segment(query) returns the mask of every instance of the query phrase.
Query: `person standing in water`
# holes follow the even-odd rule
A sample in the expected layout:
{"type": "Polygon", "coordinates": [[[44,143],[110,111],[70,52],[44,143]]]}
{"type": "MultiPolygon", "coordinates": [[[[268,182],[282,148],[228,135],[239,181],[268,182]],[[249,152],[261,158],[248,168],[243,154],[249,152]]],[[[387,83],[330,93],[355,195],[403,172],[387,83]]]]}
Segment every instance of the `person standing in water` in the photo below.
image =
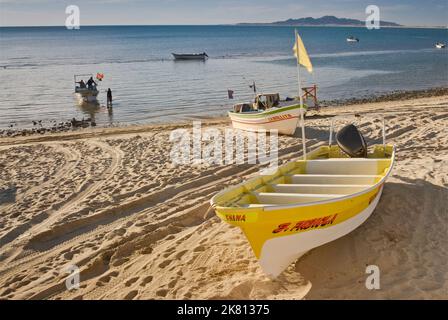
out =
{"type": "Polygon", "coordinates": [[[110,88],[108,88],[107,93],[107,106],[108,108],[112,107],[112,92],[110,88]]]}

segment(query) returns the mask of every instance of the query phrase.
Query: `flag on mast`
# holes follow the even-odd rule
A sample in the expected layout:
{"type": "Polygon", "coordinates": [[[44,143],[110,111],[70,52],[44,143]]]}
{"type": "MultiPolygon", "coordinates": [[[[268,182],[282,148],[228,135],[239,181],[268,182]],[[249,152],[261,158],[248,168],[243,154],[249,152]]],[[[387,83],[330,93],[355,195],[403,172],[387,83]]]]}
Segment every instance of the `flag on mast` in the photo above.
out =
{"type": "Polygon", "coordinates": [[[302,89],[301,85],[300,72],[300,65],[302,65],[306,68],[308,72],[312,73],[312,65],[305,48],[303,43],[296,29],[295,30],[295,44],[293,48],[294,54],[297,59],[297,64],[298,86],[299,92],[301,123],[302,137],[302,141],[303,159],[306,160],[307,158],[306,144],[305,131],[305,127],[304,110],[302,89]]]}
{"type": "Polygon", "coordinates": [[[297,63],[303,66],[307,69],[308,72],[312,73],[313,69],[313,67],[310,60],[305,47],[298,33],[296,33],[296,41],[293,48],[294,54],[294,55],[297,59],[297,63]]]}

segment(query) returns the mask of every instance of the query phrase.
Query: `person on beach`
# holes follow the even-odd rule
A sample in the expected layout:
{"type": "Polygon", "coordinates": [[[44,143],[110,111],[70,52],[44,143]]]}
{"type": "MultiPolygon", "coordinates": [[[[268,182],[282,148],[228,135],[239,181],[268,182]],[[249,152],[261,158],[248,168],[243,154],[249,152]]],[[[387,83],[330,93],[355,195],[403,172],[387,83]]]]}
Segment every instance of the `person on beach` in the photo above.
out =
{"type": "Polygon", "coordinates": [[[107,107],[110,108],[112,107],[112,92],[110,88],[108,88],[107,93],[107,107]]]}
{"type": "Polygon", "coordinates": [[[97,84],[96,83],[93,79],[93,77],[90,77],[88,81],[87,80],[87,85],[89,89],[94,89],[94,86],[95,88],[97,84]]]}

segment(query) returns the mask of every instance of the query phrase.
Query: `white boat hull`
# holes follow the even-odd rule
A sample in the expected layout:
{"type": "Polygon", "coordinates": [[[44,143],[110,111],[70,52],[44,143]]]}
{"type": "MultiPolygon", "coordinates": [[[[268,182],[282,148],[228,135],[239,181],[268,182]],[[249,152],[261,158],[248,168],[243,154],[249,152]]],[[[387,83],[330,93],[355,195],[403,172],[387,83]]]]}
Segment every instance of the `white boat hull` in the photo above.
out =
{"type": "Polygon", "coordinates": [[[370,216],[378,204],[382,191],[382,187],[372,202],[366,209],[365,209],[353,217],[341,223],[335,225],[329,228],[319,229],[297,234],[275,238],[266,241],[262,248],[259,262],[262,269],[265,274],[271,277],[276,277],[293,262],[312,249],[335,240],[348,234],[365,222],[370,216]]]}
{"type": "Polygon", "coordinates": [[[76,94],[77,98],[80,102],[97,102],[97,95],[86,95],[76,94]]]}
{"type": "Polygon", "coordinates": [[[271,130],[278,130],[278,134],[290,135],[294,135],[300,116],[300,108],[298,105],[297,108],[290,109],[286,108],[283,112],[280,107],[276,112],[264,112],[256,114],[252,116],[247,116],[243,113],[239,113],[229,112],[229,116],[232,122],[233,128],[248,131],[256,132],[262,130],[270,131],[271,130]]]}
{"type": "Polygon", "coordinates": [[[75,94],[79,102],[83,103],[84,102],[89,103],[93,103],[97,102],[97,97],[99,93],[99,91],[85,88],[85,89],[76,88],[75,90],[75,94]]]}

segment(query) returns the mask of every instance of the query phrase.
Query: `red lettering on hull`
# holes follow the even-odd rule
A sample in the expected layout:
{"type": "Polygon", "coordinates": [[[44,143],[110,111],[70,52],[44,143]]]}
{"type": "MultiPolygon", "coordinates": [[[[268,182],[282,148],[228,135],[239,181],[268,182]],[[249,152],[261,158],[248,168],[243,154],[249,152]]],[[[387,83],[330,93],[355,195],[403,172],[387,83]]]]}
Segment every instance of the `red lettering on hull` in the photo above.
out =
{"type": "Polygon", "coordinates": [[[331,215],[319,218],[305,220],[294,223],[289,222],[280,224],[277,228],[272,231],[272,233],[289,232],[297,232],[303,230],[311,229],[316,228],[323,227],[327,225],[333,224],[338,214],[333,214],[335,215],[331,215]]]}
{"type": "Polygon", "coordinates": [[[246,215],[225,215],[227,221],[232,221],[236,222],[240,221],[244,222],[246,221],[245,216],[246,215]]]}

